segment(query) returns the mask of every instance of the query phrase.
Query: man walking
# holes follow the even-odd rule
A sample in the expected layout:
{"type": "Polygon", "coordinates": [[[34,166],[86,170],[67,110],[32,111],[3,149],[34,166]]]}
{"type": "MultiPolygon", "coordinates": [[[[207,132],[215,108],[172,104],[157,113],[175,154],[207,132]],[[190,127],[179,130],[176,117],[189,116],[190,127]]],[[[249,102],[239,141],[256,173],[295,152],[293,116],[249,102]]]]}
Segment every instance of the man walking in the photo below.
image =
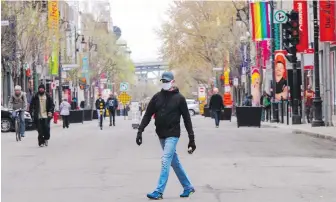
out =
{"type": "Polygon", "coordinates": [[[110,126],[112,126],[112,118],[113,120],[113,126],[115,126],[115,112],[118,106],[118,101],[115,95],[111,94],[110,95],[108,99],[107,98],[106,106],[108,107],[105,107],[109,110],[110,122],[110,126]]]}
{"type": "Polygon", "coordinates": [[[174,80],[174,75],[170,72],[164,72],[161,79],[162,85],[162,90],[154,95],[150,101],[140,125],[137,133],[136,142],[139,146],[142,144],[142,134],[145,128],[149,123],[153,115],[156,114],[155,122],[156,128],[156,132],[159,138],[159,141],[163,150],[162,162],[161,167],[161,171],[157,187],[154,192],[147,194],[147,197],[155,200],[162,199],[163,194],[168,180],[170,166],[172,167],[179,180],[182,185],[184,190],[180,197],[189,197],[195,190],[180,162],[176,151],[176,147],[181,133],[180,124],[181,114],[188,133],[189,141],[188,147],[191,154],[196,148],[194,134],[191,120],[185,97],[179,93],[179,89],[173,86],[174,80]]]}
{"type": "Polygon", "coordinates": [[[218,94],[218,88],[214,88],[213,90],[214,94],[212,96],[210,100],[209,107],[214,117],[215,121],[216,129],[217,127],[218,129],[221,116],[221,110],[225,108],[224,107],[222,96],[218,94]]]}
{"type": "Polygon", "coordinates": [[[260,104],[263,106],[262,121],[265,121],[265,113],[266,115],[266,121],[268,121],[270,116],[271,105],[270,96],[266,93],[268,92],[264,91],[263,94],[260,99],[260,104]]]}
{"type": "Polygon", "coordinates": [[[22,110],[19,115],[20,127],[20,133],[21,137],[24,137],[25,131],[25,113],[27,106],[27,98],[24,92],[21,91],[21,86],[17,85],[16,85],[14,89],[14,93],[11,97],[9,101],[9,105],[8,108],[11,109],[15,110],[22,109],[22,110]]]}
{"type": "Polygon", "coordinates": [[[102,125],[104,117],[105,107],[105,102],[103,98],[102,100],[102,96],[100,92],[98,95],[99,96],[95,103],[97,112],[98,120],[99,125],[102,130],[102,125]],[[101,122],[100,123],[100,118],[102,118],[101,122]]]}
{"type": "Polygon", "coordinates": [[[312,86],[308,85],[304,95],[305,97],[305,111],[307,119],[307,122],[310,123],[312,119],[313,111],[313,102],[314,92],[311,87],[312,86]]]}
{"type": "Polygon", "coordinates": [[[30,107],[30,112],[33,116],[35,124],[36,124],[38,132],[38,143],[39,147],[48,146],[48,141],[50,138],[50,121],[54,112],[54,105],[53,100],[49,94],[45,92],[45,88],[44,84],[41,84],[38,88],[38,93],[36,93],[32,99],[30,107]]]}

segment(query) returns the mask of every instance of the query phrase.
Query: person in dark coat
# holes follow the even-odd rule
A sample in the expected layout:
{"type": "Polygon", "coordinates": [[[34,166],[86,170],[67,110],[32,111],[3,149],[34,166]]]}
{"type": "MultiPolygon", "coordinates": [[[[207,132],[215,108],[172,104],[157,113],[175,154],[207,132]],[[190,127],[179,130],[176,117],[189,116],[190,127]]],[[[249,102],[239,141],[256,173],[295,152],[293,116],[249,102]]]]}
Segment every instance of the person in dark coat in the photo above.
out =
{"type": "Polygon", "coordinates": [[[153,115],[155,114],[155,122],[156,130],[163,152],[160,177],[157,187],[154,192],[147,194],[148,198],[156,200],[162,199],[163,194],[167,183],[170,169],[172,167],[184,189],[184,190],[180,197],[189,197],[195,190],[179,160],[176,150],[181,133],[180,122],[182,115],[185,127],[188,133],[189,140],[188,149],[189,153],[195,152],[196,147],[195,142],[195,138],[191,120],[185,97],[180,93],[178,89],[173,85],[174,81],[174,75],[170,72],[164,72],[161,79],[162,85],[162,90],[154,95],[150,101],[137,132],[136,143],[140,146],[142,143],[142,134],[149,123],[153,115]]]}
{"type": "Polygon", "coordinates": [[[210,110],[214,117],[215,121],[216,129],[217,127],[218,129],[221,116],[221,110],[224,109],[223,99],[221,95],[218,94],[218,88],[214,88],[213,90],[214,94],[212,96],[210,100],[209,107],[210,110]]]}
{"type": "Polygon", "coordinates": [[[44,84],[41,84],[38,88],[38,92],[34,95],[31,101],[30,108],[30,113],[31,113],[38,131],[38,144],[40,147],[44,146],[48,146],[48,141],[50,138],[50,121],[54,112],[54,103],[52,98],[49,94],[45,92],[45,88],[44,84]]]}

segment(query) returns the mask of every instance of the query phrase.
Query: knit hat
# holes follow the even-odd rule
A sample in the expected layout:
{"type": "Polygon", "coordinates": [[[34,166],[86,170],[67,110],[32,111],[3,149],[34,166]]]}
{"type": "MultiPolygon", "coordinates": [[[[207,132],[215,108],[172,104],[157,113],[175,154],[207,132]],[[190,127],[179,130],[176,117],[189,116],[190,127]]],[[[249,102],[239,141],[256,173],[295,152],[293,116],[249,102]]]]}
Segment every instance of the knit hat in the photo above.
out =
{"type": "Polygon", "coordinates": [[[40,84],[38,88],[38,89],[43,88],[45,91],[45,85],[44,84],[40,84]]]}

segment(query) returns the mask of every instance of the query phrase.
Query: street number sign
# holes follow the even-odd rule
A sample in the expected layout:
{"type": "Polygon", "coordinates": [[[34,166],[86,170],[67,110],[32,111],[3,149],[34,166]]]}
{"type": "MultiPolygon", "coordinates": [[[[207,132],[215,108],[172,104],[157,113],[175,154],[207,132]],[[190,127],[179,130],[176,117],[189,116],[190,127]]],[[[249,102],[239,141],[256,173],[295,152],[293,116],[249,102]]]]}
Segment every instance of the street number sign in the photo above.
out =
{"type": "Polygon", "coordinates": [[[276,10],[274,13],[274,22],[277,23],[286,23],[288,19],[286,12],[282,10],[276,10]]]}
{"type": "Polygon", "coordinates": [[[120,91],[123,92],[128,91],[128,86],[130,85],[126,82],[122,82],[121,84],[120,82],[120,91]]]}

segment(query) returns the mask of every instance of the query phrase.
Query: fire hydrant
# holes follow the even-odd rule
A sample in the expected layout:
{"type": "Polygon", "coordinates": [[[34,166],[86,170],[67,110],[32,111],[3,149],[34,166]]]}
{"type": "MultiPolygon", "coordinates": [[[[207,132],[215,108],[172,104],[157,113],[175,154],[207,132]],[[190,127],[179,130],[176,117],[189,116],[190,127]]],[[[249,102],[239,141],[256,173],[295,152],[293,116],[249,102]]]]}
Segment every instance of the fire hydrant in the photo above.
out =
{"type": "Polygon", "coordinates": [[[59,112],[54,112],[53,117],[55,125],[56,124],[57,124],[58,119],[59,115],[59,112]]]}

